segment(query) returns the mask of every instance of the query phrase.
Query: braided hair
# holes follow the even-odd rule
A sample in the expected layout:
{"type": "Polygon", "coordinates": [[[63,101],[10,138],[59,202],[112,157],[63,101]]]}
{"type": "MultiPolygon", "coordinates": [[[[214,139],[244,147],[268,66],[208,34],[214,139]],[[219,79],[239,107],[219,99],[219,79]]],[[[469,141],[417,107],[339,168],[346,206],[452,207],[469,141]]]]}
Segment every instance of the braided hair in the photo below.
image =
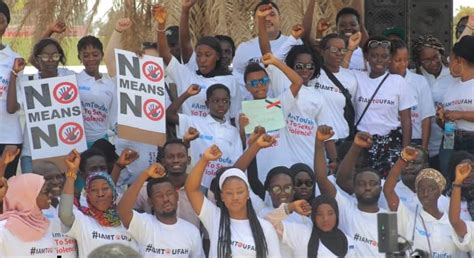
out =
{"type": "MultiPolygon", "coordinates": [[[[221,189],[217,185],[220,177],[225,171],[232,167],[223,167],[218,170],[214,179],[213,178],[214,185],[211,185],[211,189],[214,193],[216,201],[216,204],[221,210],[218,235],[217,254],[217,258],[228,258],[232,257],[231,244],[231,238],[230,215],[228,210],[221,198],[221,189]]],[[[250,199],[247,199],[247,215],[254,240],[256,252],[256,257],[266,258],[268,253],[268,247],[264,233],[250,199]]],[[[232,179],[237,177],[228,177],[232,179]]]]}
{"type": "Polygon", "coordinates": [[[412,48],[412,56],[414,63],[415,61],[416,69],[416,73],[421,74],[421,69],[420,71],[421,65],[420,54],[423,48],[428,47],[428,48],[432,48],[438,51],[442,57],[441,60],[443,64],[443,65],[448,66],[448,64],[447,60],[445,56],[445,50],[443,45],[440,40],[436,38],[431,35],[423,35],[418,38],[418,39],[414,41],[412,48]]]}

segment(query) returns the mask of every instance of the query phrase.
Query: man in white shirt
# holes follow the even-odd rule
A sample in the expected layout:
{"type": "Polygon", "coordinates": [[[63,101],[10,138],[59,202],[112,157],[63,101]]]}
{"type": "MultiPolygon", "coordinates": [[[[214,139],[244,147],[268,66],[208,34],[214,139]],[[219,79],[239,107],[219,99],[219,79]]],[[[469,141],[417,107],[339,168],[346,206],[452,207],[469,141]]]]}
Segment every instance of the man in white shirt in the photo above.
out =
{"type": "Polygon", "coordinates": [[[199,230],[189,222],[182,220],[177,217],[177,212],[178,194],[168,177],[164,177],[166,173],[164,168],[156,162],[143,172],[125,193],[118,205],[117,210],[123,224],[138,243],[141,253],[147,257],[151,256],[156,257],[169,257],[171,254],[174,257],[203,257],[202,241],[200,235],[199,230]],[[147,186],[148,201],[152,207],[154,215],[144,213],[142,214],[132,210],[133,206],[142,186],[149,177],[152,177],[147,186]]]}

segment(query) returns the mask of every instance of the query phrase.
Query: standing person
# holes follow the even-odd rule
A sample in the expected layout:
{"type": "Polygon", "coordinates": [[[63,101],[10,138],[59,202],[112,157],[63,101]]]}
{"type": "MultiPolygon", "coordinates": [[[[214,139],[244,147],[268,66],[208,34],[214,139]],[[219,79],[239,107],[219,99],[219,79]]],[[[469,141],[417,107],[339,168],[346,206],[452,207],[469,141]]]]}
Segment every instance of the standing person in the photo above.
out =
{"type": "MultiPolygon", "coordinates": [[[[0,257],[57,257],[56,248],[56,244],[53,238],[50,226],[50,222],[43,214],[42,209],[48,209],[50,204],[46,187],[43,177],[35,174],[25,174],[12,177],[8,180],[8,188],[3,199],[3,212],[0,216],[0,257]]],[[[12,158],[7,161],[11,162],[12,158]]]]}
{"type": "Polygon", "coordinates": [[[77,240],[78,252],[80,257],[85,257],[96,248],[102,245],[113,243],[121,243],[138,250],[135,241],[126,230],[122,224],[117,213],[115,202],[117,197],[117,193],[115,188],[115,184],[110,176],[104,172],[98,172],[88,175],[85,186],[85,190],[87,194],[87,198],[88,207],[81,206],[77,209],[73,209],[73,203],[74,185],[79,167],[81,157],[77,151],[73,150],[66,159],[67,170],[66,173],[66,179],[59,205],[59,217],[61,221],[70,230],[65,234],[77,240]]]}
{"type": "Polygon", "coordinates": [[[265,218],[271,222],[274,226],[283,243],[288,245],[294,253],[294,257],[350,257],[354,247],[350,238],[338,228],[339,224],[339,210],[338,205],[335,199],[326,195],[320,195],[314,199],[311,205],[304,200],[295,201],[291,203],[281,205],[278,209],[268,214],[265,218]],[[312,225],[296,223],[282,220],[294,212],[298,213],[304,216],[309,214],[311,217],[312,225]]]}
{"type": "MultiPolygon", "coordinates": [[[[168,44],[166,40],[165,30],[167,18],[167,10],[162,6],[158,4],[153,7],[154,18],[158,24],[158,49],[166,67],[165,71],[172,80],[176,83],[178,95],[181,95],[186,92],[189,85],[194,84],[198,85],[204,90],[208,89],[211,85],[218,84],[223,85],[229,89],[231,103],[229,112],[226,116],[227,119],[235,119],[238,115],[241,103],[240,90],[235,79],[222,64],[222,51],[219,41],[213,37],[202,37],[196,44],[196,61],[198,65],[198,71],[192,70],[184,65],[179,63],[177,59],[171,55],[168,44]]],[[[182,107],[182,113],[191,116],[205,117],[209,114],[206,105],[205,90],[189,99],[182,107]]],[[[182,2],[182,8],[191,8],[193,4],[191,0],[182,2]]],[[[186,30],[181,26],[180,31],[186,30]]]]}
{"type": "MultiPolygon", "coordinates": [[[[416,66],[415,72],[424,76],[429,83],[435,107],[439,106],[443,101],[445,95],[450,85],[456,83],[459,79],[454,78],[450,73],[445,55],[445,50],[443,45],[440,40],[430,35],[422,35],[412,43],[411,56],[416,66]]],[[[442,145],[443,129],[437,124],[434,118],[431,125],[430,141],[429,139],[428,149],[430,157],[430,167],[437,169],[443,173],[448,170],[447,169],[451,154],[450,150],[445,150],[442,145]]]]}
{"type": "Polygon", "coordinates": [[[116,86],[115,82],[106,75],[99,72],[99,67],[104,55],[103,46],[99,39],[93,36],[85,36],[79,40],[77,46],[78,56],[81,62],[84,66],[84,70],[76,76],[80,94],[84,123],[85,133],[88,147],[90,148],[94,142],[102,138],[108,139],[108,130],[115,130],[118,106],[117,99],[116,86]]]}
{"type": "Polygon", "coordinates": [[[223,154],[215,144],[207,149],[189,175],[185,185],[185,189],[194,211],[198,214],[201,221],[209,233],[211,245],[209,257],[216,257],[223,258],[232,255],[232,257],[257,257],[261,258],[270,257],[280,257],[278,242],[278,238],[270,223],[257,217],[249,196],[250,187],[246,176],[241,170],[234,168],[225,168],[223,173],[219,179],[218,190],[214,193],[217,201],[217,206],[209,201],[200,190],[200,183],[205,169],[209,162],[217,159],[223,154]]]}
{"type": "Polygon", "coordinates": [[[412,132],[412,142],[423,147],[427,151],[431,132],[431,124],[436,112],[433,104],[433,100],[428,82],[424,77],[408,70],[409,60],[409,56],[407,47],[404,41],[396,39],[391,41],[391,52],[392,60],[389,67],[390,73],[399,75],[405,78],[417,102],[417,105],[413,106],[411,110],[412,132]]]}
{"type": "MultiPolygon", "coordinates": [[[[31,76],[22,76],[14,80],[10,80],[7,101],[7,111],[10,113],[14,113],[18,111],[20,107],[17,95],[17,85],[20,86],[22,81],[35,80],[72,75],[76,74],[74,72],[66,68],[59,68],[59,63],[65,65],[66,61],[65,54],[60,44],[55,40],[51,38],[43,38],[34,45],[32,55],[38,67],[38,73],[31,76]]],[[[23,133],[23,150],[21,156],[21,168],[23,173],[28,173],[32,172],[32,160],[28,133],[23,133]]],[[[22,71],[26,65],[26,62],[22,59],[17,59],[13,67],[16,74],[22,71]]]]}
{"type": "Polygon", "coordinates": [[[416,192],[421,205],[416,208],[415,212],[410,211],[400,199],[395,191],[395,186],[401,171],[407,164],[416,158],[417,154],[417,150],[408,146],[403,149],[399,158],[391,170],[383,187],[384,194],[391,211],[397,211],[397,217],[398,221],[403,221],[403,230],[399,231],[402,236],[413,241],[413,249],[418,249],[428,253],[432,257],[467,257],[467,254],[458,249],[451,240],[450,227],[448,217],[448,213],[441,210],[438,205],[438,200],[446,185],[446,181],[442,174],[438,171],[430,168],[426,168],[420,171],[416,178],[415,182],[416,192]]]}
{"type": "MultiPolygon", "coordinates": [[[[20,67],[14,67],[14,63],[26,63],[23,59],[7,45],[0,43],[0,70],[0,116],[2,120],[0,124],[0,156],[4,151],[6,146],[12,144],[16,145],[21,151],[23,141],[22,136],[22,131],[19,118],[19,108],[13,109],[9,109],[7,105],[7,99],[9,90],[10,80],[16,80],[18,75],[21,71],[20,67]]],[[[2,1],[0,4],[0,42],[10,22],[10,11],[7,5],[2,1]]],[[[16,172],[20,156],[18,154],[14,161],[10,163],[6,170],[6,178],[13,176],[16,172]]]]}
{"type": "Polygon", "coordinates": [[[142,254],[146,256],[161,257],[167,257],[172,254],[176,257],[203,257],[202,243],[199,230],[190,223],[177,218],[178,194],[174,186],[166,175],[166,171],[159,163],[155,163],[142,173],[138,178],[127,190],[124,194],[118,205],[117,211],[123,224],[128,231],[137,242],[142,254]],[[132,209],[135,201],[143,184],[149,178],[147,189],[148,201],[152,206],[154,215],[145,213],[141,214],[132,209]]]}
{"type": "Polygon", "coordinates": [[[461,163],[456,166],[455,179],[453,183],[453,190],[451,194],[449,213],[449,220],[451,224],[452,228],[452,240],[457,247],[464,251],[468,252],[472,252],[474,249],[474,222],[470,221],[466,221],[462,220],[460,216],[461,206],[461,189],[462,185],[467,178],[472,174],[472,161],[466,161],[461,163]]]}
{"type": "Polygon", "coordinates": [[[356,124],[357,130],[367,132],[373,135],[373,144],[368,150],[368,165],[378,171],[381,177],[385,178],[389,170],[395,162],[402,147],[406,146],[410,143],[412,130],[411,123],[411,108],[416,105],[416,101],[407,84],[405,79],[399,75],[391,74],[388,71],[391,59],[390,52],[391,46],[391,42],[383,36],[370,37],[364,47],[364,54],[370,68],[370,72],[353,71],[358,84],[365,87],[358,87],[355,104],[356,120],[356,124]]]}
{"type": "Polygon", "coordinates": [[[456,83],[451,85],[446,92],[443,100],[442,107],[437,111],[440,115],[441,122],[449,121],[453,121],[456,125],[454,148],[455,151],[465,150],[474,155],[474,36],[464,36],[460,41],[453,46],[451,57],[450,70],[459,76],[460,80],[456,83]]]}

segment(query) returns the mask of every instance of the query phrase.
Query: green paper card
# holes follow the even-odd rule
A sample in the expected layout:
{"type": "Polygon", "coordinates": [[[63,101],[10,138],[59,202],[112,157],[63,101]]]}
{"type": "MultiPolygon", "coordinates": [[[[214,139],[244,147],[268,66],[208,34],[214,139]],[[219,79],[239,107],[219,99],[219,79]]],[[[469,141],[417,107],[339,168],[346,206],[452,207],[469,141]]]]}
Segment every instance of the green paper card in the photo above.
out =
{"type": "Polygon", "coordinates": [[[286,126],[284,119],[281,102],[277,99],[264,99],[260,100],[242,101],[242,111],[249,119],[249,125],[245,127],[245,134],[251,134],[256,126],[260,126],[264,127],[267,131],[271,131],[280,129],[286,126]]]}

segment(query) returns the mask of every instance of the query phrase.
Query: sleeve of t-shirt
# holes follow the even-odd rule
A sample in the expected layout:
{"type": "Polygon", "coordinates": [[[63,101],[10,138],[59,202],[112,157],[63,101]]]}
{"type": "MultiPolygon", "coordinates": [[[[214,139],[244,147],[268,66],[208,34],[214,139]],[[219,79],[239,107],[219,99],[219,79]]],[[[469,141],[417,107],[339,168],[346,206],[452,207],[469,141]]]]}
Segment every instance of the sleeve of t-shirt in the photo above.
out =
{"type": "Polygon", "coordinates": [[[396,82],[397,85],[399,85],[400,92],[399,99],[399,111],[405,110],[410,108],[416,105],[416,100],[413,95],[412,92],[409,87],[406,80],[401,77],[396,82]]]}
{"type": "Polygon", "coordinates": [[[189,70],[185,65],[180,64],[176,58],[172,56],[170,63],[166,66],[165,71],[167,75],[171,78],[171,80],[175,82],[177,86],[177,91],[178,95],[182,94],[193,82],[193,80],[195,76],[194,72],[189,70]]]}
{"type": "Polygon", "coordinates": [[[132,219],[129,225],[128,232],[138,243],[142,243],[145,242],[145,232],[150,228],[148,224],[149,221],[148,214],[145,213],[141,214],[133,210],[132,209],[133,214],[132,219]]]}
{"type": "Polygon", "coordinates": [[[290,88],[291,84],[291,82],[285,74],[280,70],[276,67],[272,65],[269,65],[266,69],[268,75],[270,79],[270,90],[272,91],[273,95],[274,96],[278,96],[282,94],[285,91],[290,88]]]}
{"type": "Polygon", "coordinates": [[[219,226],[219,221],[220,209],[213,203],[206,198],[204,196],[203,203],[199,216],[198,216],[204,226],[209,233],[214,232],[214,226],[219,226]]]}
{"type": "Polygon", "coordinates": [[[474,231],[474,222],[465,221],[467,227],[467,231],[466,235],[462,238],[459,237],[454,230],[453,228],[452,230],[451,237],[455,245],[461,250],[467,252],[472,252],[474,249],[474,235],[473,237],[474,231]]]}
{"type": "Polygon", "coordinates": [[[81,211],[77,209],[73,209],[74,221],[71,227],[68,232],[65,233],[65,235],[69,236],[69,237],[77,239],[84,234],[83,229],[83,224],[85,220],[85,215],[81,211]]]}
{"type": "Polygon", "coordinates": [[[434,102],[432,96],[431,90],[427,81],[424,77],[420,77],[419,85],[418,86],[420,89],[419,93],[420,95],[419,96],[421,100],[418,104],[420,108],[421,119],[426,119],[424,118],[435,116],[436,112],[435,108],[433,104],[434,102]]]}
{"type": "Polygon", "coordinates": [[[285,60],[288,53],[294,45],[302,45],[303,43],[304,42],[300,39],[297,39],[291,35],[290,35],[284,43],[277,49],[272,49],[273,55],[279,59],[281,60],[285,60]]]}
{"type": "Polygon", "coordinates": [[[279,240],[276,232],[270,223],[270,222],[260,219],[260,222],[264,231],[265,239],[267,243],[268,256],[266,257],[271,258],[279,258],[281,257],[279,240]],[[265,224],[267,225],[262,225],[265,224]]]}
{"type": "Polygon", "coordinates": [[[311,228],[309,228],[304,224],[285,221],[282,221],[283,226],[283,230],[282,243],[287,245],[293,250],[294,250],[301,247],[302,243],[308,244],[309,237],[311,234],[311,228]]]}

